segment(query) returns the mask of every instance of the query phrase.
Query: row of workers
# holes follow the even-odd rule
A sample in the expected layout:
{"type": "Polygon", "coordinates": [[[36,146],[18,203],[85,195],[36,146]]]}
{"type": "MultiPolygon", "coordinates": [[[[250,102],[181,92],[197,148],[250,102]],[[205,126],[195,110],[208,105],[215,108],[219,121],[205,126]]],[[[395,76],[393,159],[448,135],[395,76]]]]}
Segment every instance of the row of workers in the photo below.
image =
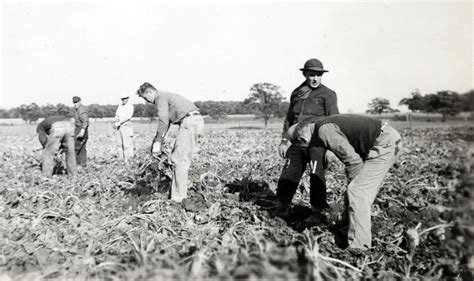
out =
{"type": "MultiPolygon", "coordinates": [[[[378,120],[367,117],[350,114],[339,114],[336,93],[321,83],[323,74],[328,72],[319,59],[309,59],[300,70],[306,80],[291,93],[290,103],[283,127],[282,138],[278,149],[279,153],[286,161],[278,182],[276,207],[273,214],[288,219],[291,209],[291,203],[303,174],[309,163],[311,167],[310,178],[310,203],[313,209],[310,219],[320,224],[323,210],[328,208],[325,176],[326,160],[326,150],[330,150],[345,164],[348,177],[350,181],[346,194],[346,202],[349,248],[360,249],[367,249],[371,247],[371,214],[370,209],[383,180],[401,148],[401,138],[398,132],[389,125],[378,120]]],[[[171,158],[173,166],[173,175],[170,199],[179,202],[186,198],[188,173],[193,156],[198,149],[197,137],[203,134],[204,121],[197,107],[189,100],[179,95],[159,90],[149,83],[143,83],[137,91],[137,95],[149,103],[156,105],[158,112],[158,129],[152,140],[150,153],[155,156],[161,153],[162,144],[171,123],[179,126],[171,158]]],[[[47,118],[38,128],[40,139],[45,148],[43,154],[43,172],[51,175],[53,158],[63,144],[67,151],[68,174],[75,174],[75,156],[79,165],[85,165],[87,134],[87,115],[78,97],[73,98],[76,109],[74,130],[67,121],[47,118]]],[[[133,107],[128,102],[128,97],[123,97],[121,106],[117,110],[114,126],[119,132],[119,142],[123,150],[122,155],[125,161],[133,156],[133,130],[129,121],[133,113],[133,107]]]]}

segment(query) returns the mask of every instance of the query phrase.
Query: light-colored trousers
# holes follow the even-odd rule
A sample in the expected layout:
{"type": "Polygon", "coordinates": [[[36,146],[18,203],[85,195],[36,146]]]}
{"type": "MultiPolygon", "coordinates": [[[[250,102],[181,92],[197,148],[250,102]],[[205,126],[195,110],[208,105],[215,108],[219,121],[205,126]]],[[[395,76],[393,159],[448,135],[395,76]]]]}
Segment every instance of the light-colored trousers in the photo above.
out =
{"type": "Polygon", "coordinates": [[[132,125],[130,122],[127,122],[122,125],[119,128],[116,133],[116,137],[118,146],[118,150],[119,158],[125,161],[127,161],[131,159],[134,155],[133,135],[134,133],[132,125]]]}
{"type": "Polygon", "coordinates": [[[371,247],[371,242],[372,238],[371,231],[371,207],[387,173],[398,155],[398,153],[401,149],[401,138],[399,133],[389,125],[385,125],[374,145],[370,150],[361,170],[350,183],[347,190],[347,196],[349,207],[349,220],[348,239],[349,247],[353,248],[366,249],[371,247]]]}
{"type": "Polygon", "coordinates": [[[174,201],[180,202],[187,197],[188,181],[188,173],[194,153],[195,155],[199,150],[197,141],[198,136],[203,134],[204,126],[204,121],[201,115],[195,115],[183,119],[180,125],[173,150],[171,156],[171,161],[173,164],[173,175],[170,198],[174,201]]]}
{"type": "Polygon", "coordinates": [[[67,171],[68,175],[73,176],[76,172],[76,162],[74,133],[74,129],[71,123],[67,121],[61,121],[53,123],[50,130],[50,134],[48,135],[47,142],[43,150],[42,155],[42,171],[43,175],[48,176],[52,176],[55,163],[54,157],[59,151],[61,144],[63,144],[63,146],[66,150],[66,155],[67,171]]]}

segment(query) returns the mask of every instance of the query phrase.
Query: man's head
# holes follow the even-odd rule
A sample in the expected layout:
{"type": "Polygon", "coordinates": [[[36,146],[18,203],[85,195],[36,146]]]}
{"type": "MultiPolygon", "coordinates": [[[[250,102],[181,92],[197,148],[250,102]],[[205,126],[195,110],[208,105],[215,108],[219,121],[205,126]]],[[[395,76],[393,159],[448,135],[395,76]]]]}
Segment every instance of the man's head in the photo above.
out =
{"type": "Polygon", "coordinates": [[[307,61],[306,62],[303,68],[299,69],[303,72],[303,74],[306,79],[306,83],[312,88],[318,88],[321,83],[323,73],[329,71],[324,69],[322,62],[317,59],[311,59],[307,61]]]}
{"type": "Polygon", "coordinates": [[[287,133],[288,135],[288,139],[293,143],[301,143],[299,144],[303,147],[307,147],[308,146],[313,134],[315,124],[313,123],[306,123],[302,122],[304,123],[297,123],[293,125],[289,128],[287,133]]]}
{"type": "Polygon", "coordinates": [[[121,97],[122,105],[128,104],[127,103],[129,100],[129,96],[123,96],[121,97]]]}
{"type": "Polygon", "coordinates": [[[137,91],[137,95],[145,100],[150,103],[153,103],[157,90],[156,89],[154,86],[147,82],[144,82],[137,91]]]}
{"type": "Polygon", "coordinates": [[[76,109],[82,104],[81,99],[80,97],[76,96],[75,95],[72,99],[74,106],[76,109]]]}

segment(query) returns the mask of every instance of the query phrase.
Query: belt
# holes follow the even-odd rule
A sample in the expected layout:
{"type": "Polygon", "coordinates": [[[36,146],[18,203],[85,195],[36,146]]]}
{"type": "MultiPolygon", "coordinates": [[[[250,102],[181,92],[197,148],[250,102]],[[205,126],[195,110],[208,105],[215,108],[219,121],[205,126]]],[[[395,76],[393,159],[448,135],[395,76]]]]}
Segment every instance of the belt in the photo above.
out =
{"type": "Polygon", "coordinates": [[[192,116],[201,115],[199,111],[190,111],[192,112],[188,112],[183,118],[189,117],[192,116]]]}

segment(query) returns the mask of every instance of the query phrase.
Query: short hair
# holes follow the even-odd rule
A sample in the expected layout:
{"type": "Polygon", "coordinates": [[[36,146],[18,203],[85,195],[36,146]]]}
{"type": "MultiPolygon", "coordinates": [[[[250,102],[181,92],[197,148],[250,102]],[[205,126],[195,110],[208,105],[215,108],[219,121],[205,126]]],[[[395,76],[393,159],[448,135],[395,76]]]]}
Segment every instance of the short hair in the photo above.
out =
{"type": "Polygon", "coordinates": [[[150,89],[156,90],[156,88],[154,86],[147,82],[144,82],[137,91],[137,93],[136,94],[140,96],[147,90],[150,89]]]}

